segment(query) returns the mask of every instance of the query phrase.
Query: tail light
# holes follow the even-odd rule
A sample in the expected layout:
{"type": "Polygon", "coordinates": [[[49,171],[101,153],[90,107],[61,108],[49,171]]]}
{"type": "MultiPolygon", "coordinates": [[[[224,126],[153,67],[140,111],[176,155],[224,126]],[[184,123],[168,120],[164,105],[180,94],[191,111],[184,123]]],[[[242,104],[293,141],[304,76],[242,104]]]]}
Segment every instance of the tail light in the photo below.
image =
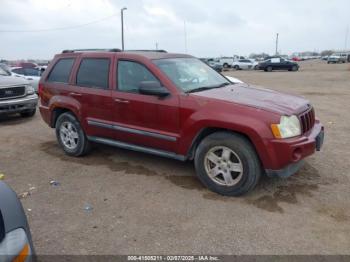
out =
{"type": "Polygon", "coordinates": [[[41,96],[43,91],[44,85],[41,83],[39,83],[38,88],[38,93],[41,98],[41,96]]]}

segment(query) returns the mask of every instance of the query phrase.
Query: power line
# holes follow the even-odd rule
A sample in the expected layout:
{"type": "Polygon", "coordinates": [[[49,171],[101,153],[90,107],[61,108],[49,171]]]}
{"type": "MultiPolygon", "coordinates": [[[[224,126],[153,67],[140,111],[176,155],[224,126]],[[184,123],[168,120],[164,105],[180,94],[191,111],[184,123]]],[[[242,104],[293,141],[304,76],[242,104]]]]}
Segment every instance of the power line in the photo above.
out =
{"type": "Polygon", "coordinates": [[[73,26],[66,27],[50,28],[45,29],[27,30],[1,30],[0,28],[0,33],[22,33],[41,32],[46,32],[53,31],[68,30],[83,27],[101,22],[109,19],[113,17],[117,16],[117,14],[114,14],[100,19],[99,20],[95,20],[87,23],[73,26]]]}

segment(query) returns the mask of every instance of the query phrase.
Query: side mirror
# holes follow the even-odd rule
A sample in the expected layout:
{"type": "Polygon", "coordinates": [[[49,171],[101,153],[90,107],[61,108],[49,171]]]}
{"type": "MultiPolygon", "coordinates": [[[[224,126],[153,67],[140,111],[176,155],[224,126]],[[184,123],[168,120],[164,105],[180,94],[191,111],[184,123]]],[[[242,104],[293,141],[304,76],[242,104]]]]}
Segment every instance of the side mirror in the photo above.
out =
{"type": "Polygon", "coordinates": [[[160,97],[165,97],[169,95],[170,95],[170,93],[167,89],[162,86],[161,86],[160,82],[156,81],[143,81],[139,83],[139,92],[140,94],[157,96],[160,97]]]}

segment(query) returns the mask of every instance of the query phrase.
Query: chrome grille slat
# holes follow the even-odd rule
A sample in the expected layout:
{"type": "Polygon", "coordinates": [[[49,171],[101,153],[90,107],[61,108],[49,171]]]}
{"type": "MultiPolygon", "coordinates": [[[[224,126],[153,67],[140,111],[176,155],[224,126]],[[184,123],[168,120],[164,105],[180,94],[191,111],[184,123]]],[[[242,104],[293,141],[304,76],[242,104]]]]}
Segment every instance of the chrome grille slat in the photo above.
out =
{"type": "Polygon", "coordinates": [[[13,98],[21,97],[25,95],[25,86],[10,86],[12,87],[0,88],[0,100],[8,99],[13,98]]]}
{"type": "Polygon", "coordinates": [[[315,123],[315,112],[313,108],[311,107],[306,111],[299,115],[299,118],[301,125],[302,132],[303,134],[307,132],[312,129],[315,123]]]}

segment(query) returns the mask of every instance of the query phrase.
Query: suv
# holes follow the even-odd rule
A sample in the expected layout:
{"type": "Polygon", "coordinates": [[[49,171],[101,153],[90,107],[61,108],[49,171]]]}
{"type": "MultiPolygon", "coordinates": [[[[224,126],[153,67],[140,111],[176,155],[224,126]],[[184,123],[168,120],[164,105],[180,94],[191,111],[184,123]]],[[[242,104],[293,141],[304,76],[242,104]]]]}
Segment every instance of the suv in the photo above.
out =
{"type": "Polygon", "coordinates": [[[0,115],[5,114],[20,113],[24,117],[31,117],[35,115],[38,98],[33,87],[31,86],[29,82],[21,77],[11,76],[11,74],[0,68],[0,115]]]}
{"type": "Polygon", "coordinates": [[[75,50],[56,55],[53,61],[43,75],[39,84],[39,92],[41,99],[40,111],[43,119],[50,127],[55,128],[58,142],[67,154],[73,156],[81,156],[89,152],[91,141],[185,161],[194,160],[197,175],[203,184],[212,190],[223,195],[237,196],[246,193],[254,188],[262,174],[266,173],[271,176],[287,177],[295,173],[301,167],[303,159],[321,148],[323,140],[323,126],[315,116],[315,111],[308,101],[303,98],[242,84],[234,84],[198,59],[188,55],[159,52],[107,50],[108,51],[89,51],[75,50]]]}
{"type": "Polygon", "coordinates": [[[30,231],[25,213],[21,204],[17,197],[16,193],[5,184],[4,182],[0,181],[0,255],[0,261],[3,262],[24,261],[29,262],[34,261],[35,254],[30,231]]]}
{"type": "Polygon", "coordinates": [[[287,60],[283,58],[275,57],[277,58],[271,58],[266,60],[262,62],[257,65],[256,69],[263,70],[266,72],[270,72],[274,70],[280,70],[297,71],[299,70],[299,66],[297,63],[287,60]]]}

